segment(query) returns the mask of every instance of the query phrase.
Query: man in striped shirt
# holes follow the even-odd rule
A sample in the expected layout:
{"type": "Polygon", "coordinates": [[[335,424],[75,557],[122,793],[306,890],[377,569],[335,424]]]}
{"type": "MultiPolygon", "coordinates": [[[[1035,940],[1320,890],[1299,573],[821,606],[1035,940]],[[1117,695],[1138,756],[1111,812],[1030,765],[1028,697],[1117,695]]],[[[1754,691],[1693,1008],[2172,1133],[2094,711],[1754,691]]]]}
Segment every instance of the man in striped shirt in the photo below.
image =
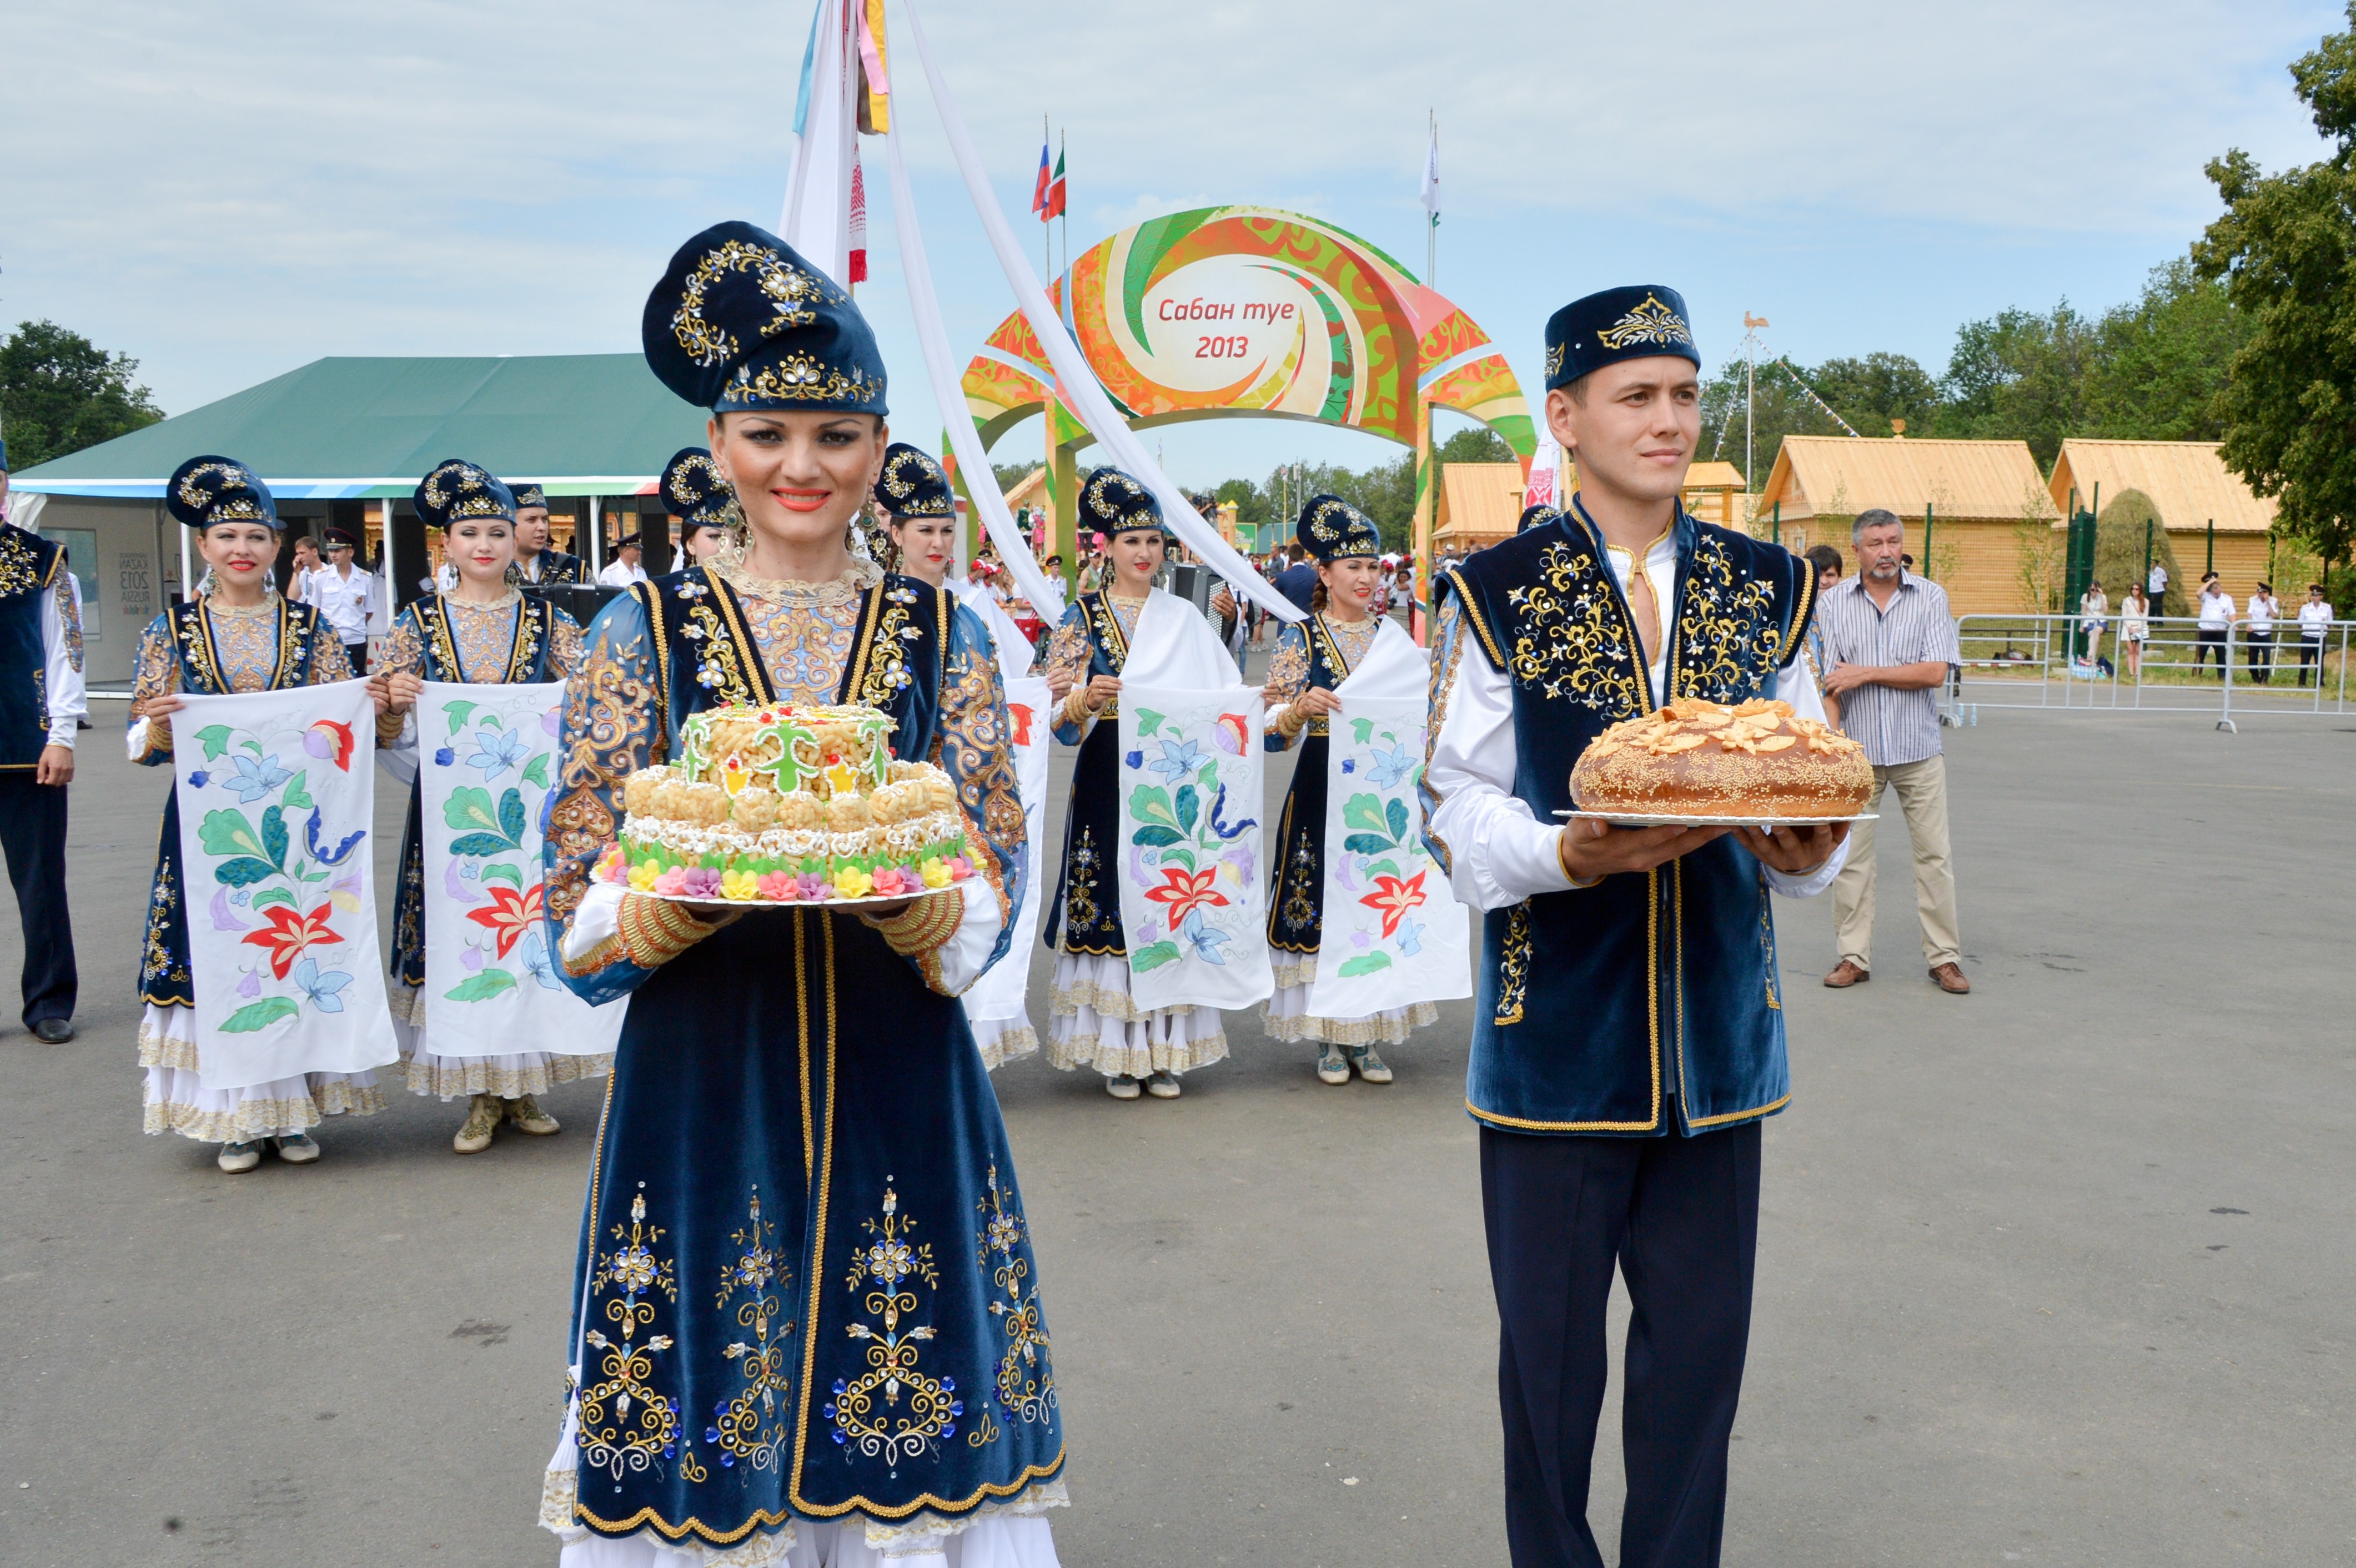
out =
{"type": "MultiPolygon", "coordinates": [[[[1876,810],[1886,788],[1896,795],[1905,817],[1912,847],[1916,899],[1930,978],[1951,995],[1971,989],[1960,966],[1958,920],[1950,852],[1943,745],[1934,694],[1959,663],[1958,638],[1944,589],[1903,568],[1904,522],[1890,510],[1876,508],[1858,514],[1852,529],[1859,571],[1823,594],[1816,616],[1828,651],[1822,686],[1844,731],[1865,747],[1876,781],[1867,811],[1876,810]]],[[[1840,989],[1869,980],[1875,895],[1874,822],[1855,827],[1848,859],[1833,885],[1839,961],[1824,984],[1840,989]]]]}

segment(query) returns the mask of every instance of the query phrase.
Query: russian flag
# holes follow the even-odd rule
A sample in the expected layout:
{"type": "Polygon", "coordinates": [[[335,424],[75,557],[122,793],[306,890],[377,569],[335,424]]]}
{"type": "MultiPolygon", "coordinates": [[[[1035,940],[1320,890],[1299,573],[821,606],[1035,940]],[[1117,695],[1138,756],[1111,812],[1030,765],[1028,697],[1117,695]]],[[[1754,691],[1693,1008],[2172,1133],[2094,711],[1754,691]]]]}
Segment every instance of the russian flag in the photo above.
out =
{"type": "Polygon", "coordinates": [[[1051,175],[1048,144],[1043,139],[1042,152],[1036,176],[1032,211],[1044,221],[1047,216],[1046,209],[1051,175]]]}

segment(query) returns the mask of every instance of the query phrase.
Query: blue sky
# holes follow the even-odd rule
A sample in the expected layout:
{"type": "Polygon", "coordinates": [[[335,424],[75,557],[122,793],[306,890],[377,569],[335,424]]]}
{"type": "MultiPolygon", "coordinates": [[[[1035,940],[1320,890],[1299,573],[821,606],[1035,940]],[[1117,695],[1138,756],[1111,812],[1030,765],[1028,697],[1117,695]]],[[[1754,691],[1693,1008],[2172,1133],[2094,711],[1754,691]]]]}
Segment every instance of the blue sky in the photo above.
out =
{"type": "MultiPolygon", "coordinates": [[[[2284,67],[2346,17],[2332,5],[2273,0],[1955,4],[1408,5],[1382,0],[1153,5],[1130,0],[926,0],[925,21],[1001,196],[1023,233],[1043,111],[1071,143],[1073,251],[1132,221],[1191,206],[1249,201],[1305,210],[1365,236],[1419,271],[1425,252],[1418,193],[1427,109],[1439,112],[1446,201],[1438,283],[1497,338],[1531,388],[1547,313],[1590,289],[1641,280],[1681,287],[1712,362],[1734,353],[1744,310],[1770,318],[1769,347],[1802,361],[1890,348],[1943,369],[1956,325],[2010,305],[2104,307],[2129,297],[2215,213],[2202,163],[2233,145],[2274,167],[2320,154],[2284,67]]],[[[680,240],[723,217],[775,224],[790,161],[794,90],[809,2],[471,0],[463,4],[15,4],[0,13],[10,69],[0,102],[0,320],[49,317],[135,357],[162,406],[179,412],[323,355],[631,351],[645,292],[680,240]]],[[[967,354],[1012,306],[911,64],[902,109],[935,275],[956,349],[967,354]]],[[[1227,421],[1152,432],[1180,481],[1199,485],[1296,457],[1366,464],[1395,450],[1372,438],[1289,422],[1227,421]]],[[[937,435],[894,255],[880,144],[870,144],[875,281],[861,289],[894,371],[894,426],[927,444],[937,435]]],[[[1035,454],[1036,422],[1001,440],[1001,462],[1035,454]]]]}

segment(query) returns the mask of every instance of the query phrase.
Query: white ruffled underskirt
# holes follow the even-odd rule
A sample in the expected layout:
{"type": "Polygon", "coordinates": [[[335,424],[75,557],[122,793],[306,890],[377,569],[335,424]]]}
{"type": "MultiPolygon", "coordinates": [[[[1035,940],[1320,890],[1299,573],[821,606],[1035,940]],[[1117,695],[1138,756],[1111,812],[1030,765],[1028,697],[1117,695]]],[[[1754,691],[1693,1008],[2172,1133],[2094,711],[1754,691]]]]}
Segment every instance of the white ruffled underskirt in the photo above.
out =
{"type": "Polygon", "coordinates": [[[1324,1018],[1309,1012],[1309,1000],[1318,956],[1311,953],[1293,963],[1279,964],[1274,971],[1277,988],[1260,1012],[1265,1031],[1273,1039],[1285,1041],[1305,1040],[1352,1047],[1404,1043],[1414,1029],[1437,1023],[1440,1009],[1430,1001],[1419,1001],[1408,1007],[1345,1019],[1324,1018]]]}
{"type": "Polygon", "coordinates": [[[152,1136],[168,1132],[208,1143],[244,1142],[305,1132],[332,1115],[370,1115],[385,1105],[373,1072],[348,1073],[313,1072],[233,1089],[208,1090],[202,1086],[192,1007],[145,1005],[138,1035],[138,1061],[145,1072],[145,1131],[152,1136]]]}
{"type": "Polygon", "coordinates": [[[1177,1075],[1224,1059],[1229,1053],[1221,1011],[1206,1006],[1139,1010],[1130,997],[1129,966],[1125,956],[1076,954],[1059,949],[1052,983],[1052,1024],[1046,1060],[1060,1071],[1089,1068],[1109,1076],[1144,1077],[1160,1071],[1177,1075]]]}
{"type": "Polygon", "coordinates": [[[994,1019],[968,1018],[970,1029],[987,1071],[1005,1063],[1037,1053],[1041,1042],[1026,1011],[994,1019]]]}
{"type": "Polygon", "coordinates": [[[434,1095],[447,1101],[489,1093],[507,1100],[541,1093],[560,1083],[605,1076],[613,1068],[613,1053],[582,1056],[535,1051],[488,1056],[445,1056],[435,1053],[426,1045],[426,1023],[421,987],[394,980],[389,987],[391,1011],[411,1091],[421,1096],[434,1095]]]}
{"type": "Polygon", "coordinates": [[[562,1541],[558,1568],[1059,1568],[1045,1510],[1069,1505],[1063,1479],[1037,1483],[1014,1498],[987,1503],[953,1519],[925,1511],[905,1520],[790,1519],[782,1526],[724,1548],[667,1539],[650,1527],[625,1538],[596,1535],[573,1520],[577,1493],[577,1407],[569,1407],[543,1484],[539,1522],[562,1541]]]}

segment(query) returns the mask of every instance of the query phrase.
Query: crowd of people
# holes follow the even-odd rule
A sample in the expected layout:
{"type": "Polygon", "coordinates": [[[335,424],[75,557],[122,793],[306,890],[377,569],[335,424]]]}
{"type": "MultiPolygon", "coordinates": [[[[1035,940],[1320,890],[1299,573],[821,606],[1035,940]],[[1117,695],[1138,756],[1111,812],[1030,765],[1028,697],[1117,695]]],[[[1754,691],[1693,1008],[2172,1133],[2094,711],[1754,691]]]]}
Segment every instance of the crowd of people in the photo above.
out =
{"type": "MultiPolygon", "coordinates": [[[[1549,319],[1546,418],[1582,479],[1563,510],[1533,507],[1505,544],[1431,564],[1419,638],[1398,617],[1419,585],[1368,517],[1338,496],[1310,496],[1265,575],[1189,601],[1163,586],[1184,545],[1147,485],[1114,467],[1087,477],[1079,591],[1049,624],[990,553],[960,574],[949,483],[927,453],[889,439],[883,358],[852,301],[773,235],[724,223],[681,246],[645,312],[648,366],[710,422],[661,477],[684,560],[649,580],[627,539],[599,580],[617,591],[584,626],[535,590],[585,574],[548,541],[545,496],[456,458],[423,477],[414,496],[445,565],[368,654],[376,583],[334,529],[273,589],[284,524],[266,484],[231,456],[191,457],[165,495],[208,568],[201,590],[156,618],[143,638],[125,744],[134,763],[175,764],[191,701],[230,694],[365,691],[380,762],[409,795],[384,1001],[396,1047],[375,1062],[305,1056],[298,1029],[250,1083],[221,1074],[196,1011],[242,983],[189,934],[242,929],[264,912],[247,883],[285,862],[291,822],[273,805],[245,868],[192,886],[179,827],[187,768],[167,795],[140,952],[145,1125],[213,1144],[224,1172],[318,1160],[323,1120],[381,1109],[380,1070],[464,1110],[454,1150],[561,1130],[538,1097],[567,1080],[608,1079],[574,1275],[566,1404],[541,1506],[569,1568],[667,1568],[685,1561],[1052,1564],[1047,1510],[1065,1502],[1059,1397],[1031,1230],[989,1071],[1033,1050],[1125,1101],[1179,1098],[1183,1077],[1228,1055],[1227,1011],[1146,983],[1182,950],[1231,973],[1265,964],[1258,1022],[1327,1085],[1383,1084],[1440,995],[1473,997],[1467,1109],[1476,1122],[1501,1349],[1507,1535],[1517,1564],[1596,1563],[1584,1481],[1602,1398],[1605,1303],[1616,1266],[1637,1300],[1627,1360],[1625,1562],[1716,1562],[1757,1237],[1761,1122],[1791,1101],[1771,898],[1834,893],[1841,988],[1870,977],[1871,825],[1617,827],[1567,814],[1570,764],[1606,727],[1677,699],[1778,699],[1857,736],[1906,815],[1931,980],[1963,993],[1934,692],[1957,657],[1943,592],[1907,569],[1899,519],[1869,511],[1853,532],[1858,571],[1695,520],[1678,498],[1698,430],[1699,361],[1681,298],[1660,285],[1602,291],[1549,319]],[[942,768],[964,817],[974,877],[941,894],[761,912],[599,874],[633,773],[679,755],[688,720],[720,706],[859,703],[890,717],[894,754],[942,768]],[[501,847],[539,846],[538,886],[459,888],[562,1004],[618,1008],[609,1051],[448,1036],[426,1003],[460,973],[437,970],[435,865],[421,753],[427,688],[562,687],[542,816],[478,807],[501,847]],[[1169,818],[1135,828],[1123,688],[1233,693],[1273,621],[1275,646],[1243,726],[1160,745],[1167,783],[1215,757],[1295,756],[1280,802],[1174,787],[1169,818]],[[1336,956],[1336,886],[1411,936],[1459,903],[1481,913],[1462,991],[1400,992],[1336,956]],[[1327,837],[1348,715],[1388,704],[1412,717],[1346,846],[1327,837]],[[1208,932],[1196,920],[1231,885],[1197,862],[1260,823],[1256,933],[1208,932]],[[1024,771],[1038,729],[1076,758],[1058,844],[1024,771]],[[1148,930],[1119,883],[1141,845],[1164,852],[1148,930]],[[1043,1043],[1020,983],[1033,939],[1055,953],[1043,1043]],[[1336,880],[1376,851],[1394,856],[1376,892],[1336,880]]],[[[0,824],[27,932],[26,1017],[44,1040],[70,1038],[72,958],[58,869],[80,691],[78,602],[53,544],[0,531],[0,651],[45,676],[12,682],[0,785],[24,797],[0,824]]],[[[284,898],[268,910],[274,963],[326,939],[284,898]]],[[[256,800],[287,781],[240,762],[256,800]]],[[[326,720],[305,741],[345,756],[326,720]]]]}

